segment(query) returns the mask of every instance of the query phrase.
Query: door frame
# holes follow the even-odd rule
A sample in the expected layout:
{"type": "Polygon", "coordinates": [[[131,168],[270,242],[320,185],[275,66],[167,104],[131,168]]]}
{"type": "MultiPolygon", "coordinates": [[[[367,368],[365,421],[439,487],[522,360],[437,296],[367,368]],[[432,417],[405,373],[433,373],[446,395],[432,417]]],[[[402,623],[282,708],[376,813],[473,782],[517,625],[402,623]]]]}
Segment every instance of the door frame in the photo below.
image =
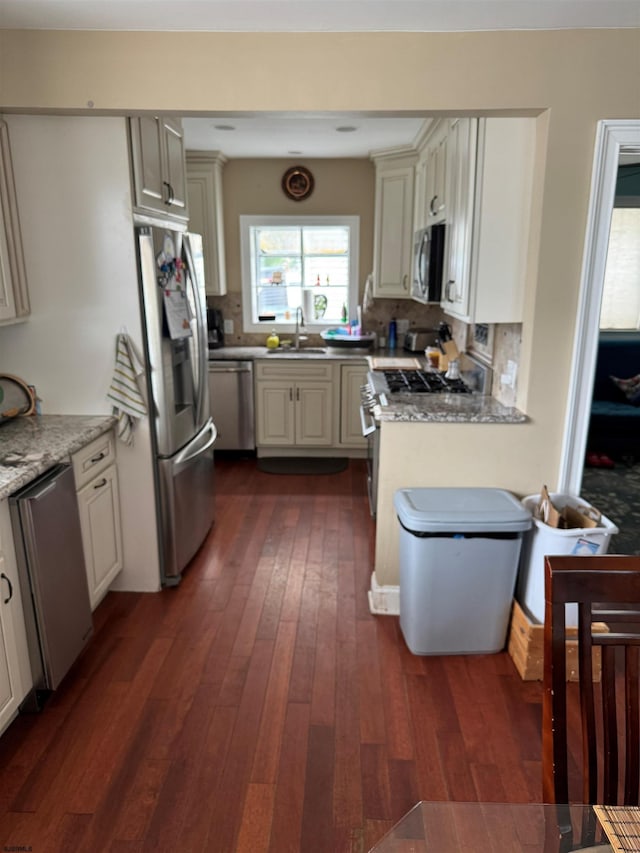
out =
{"type": "Polygon", "coordinates": [[[616,183],[620,154],[628,150],[640,153],[640,120],[606,120],[598,122],[597,128],[591,188],[576,327],[573,350],[571,377],[558,482],[558,492],[579,495],[581,489],[593,388],[599,331],[599,322],[610,228],[615,196],[616,183]]]}

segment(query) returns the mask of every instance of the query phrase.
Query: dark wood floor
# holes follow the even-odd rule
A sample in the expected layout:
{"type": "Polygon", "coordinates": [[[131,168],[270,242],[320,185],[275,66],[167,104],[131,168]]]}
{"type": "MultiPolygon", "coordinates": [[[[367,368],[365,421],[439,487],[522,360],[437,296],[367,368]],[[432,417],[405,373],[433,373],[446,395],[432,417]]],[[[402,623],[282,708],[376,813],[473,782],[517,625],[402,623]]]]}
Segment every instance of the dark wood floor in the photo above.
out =
{"type": "Polygon", "coordinates": [[[0,740],[0,844],[26,846],[37,853],[61,851],[185,851],[273,853],[364,853],[419,799],[527,802],[541,800],[540,740],[541,684],[522,682],[507,654],[459,657],[415,657],[405,649],[396,617],[372,617],[367,606],[374,536],[365,494],[363,462],[352,462],[345,473],[328,476],[282,476],[259,473],[253,460],[218,462],[216,525],[179,586],[156,594],[110,593],[96,612],[96,636],[61,688],[39,715],[18,717],[0,740]]]}

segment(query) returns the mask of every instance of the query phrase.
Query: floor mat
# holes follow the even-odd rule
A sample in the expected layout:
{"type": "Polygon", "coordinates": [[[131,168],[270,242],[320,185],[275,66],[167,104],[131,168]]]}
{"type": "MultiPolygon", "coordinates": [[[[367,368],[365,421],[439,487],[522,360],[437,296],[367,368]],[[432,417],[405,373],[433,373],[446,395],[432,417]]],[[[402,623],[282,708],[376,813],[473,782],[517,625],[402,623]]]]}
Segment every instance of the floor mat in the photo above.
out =
{"type": "Polygon", "coordinates": [[[263,472],[274,474],[299,474],[303,475],[322,474],[335,474],[347,470],[349,458],[298,457],[267,457],[257,459],[258,469],[263,472]]]}

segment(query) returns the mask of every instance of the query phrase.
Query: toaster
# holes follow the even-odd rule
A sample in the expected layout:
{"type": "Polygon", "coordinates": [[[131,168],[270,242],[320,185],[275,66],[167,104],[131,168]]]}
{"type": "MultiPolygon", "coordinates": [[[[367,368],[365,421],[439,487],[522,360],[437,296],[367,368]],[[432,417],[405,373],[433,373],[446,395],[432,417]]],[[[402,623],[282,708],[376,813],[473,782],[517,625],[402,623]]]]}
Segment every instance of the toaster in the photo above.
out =
{"type": "Polygon", "coordinates": [[[423,352],[428,346],[437,346],[438,333],[438,329],[426,328],[416,328],[405,332],[403,349],[408,351],[415,352],[423,352]]]}

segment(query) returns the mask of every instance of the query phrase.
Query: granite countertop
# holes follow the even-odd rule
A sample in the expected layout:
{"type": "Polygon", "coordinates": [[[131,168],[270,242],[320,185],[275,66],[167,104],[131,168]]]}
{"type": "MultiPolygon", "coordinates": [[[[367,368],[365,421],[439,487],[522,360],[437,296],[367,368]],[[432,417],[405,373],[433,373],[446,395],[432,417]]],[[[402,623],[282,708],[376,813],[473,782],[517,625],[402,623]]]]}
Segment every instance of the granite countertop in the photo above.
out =
{"type": "Polygon", "coordinates": [[[388,395],[389,406],[376,407],[375,414],[380,423],[404,422],[512,424],[526,423],[528,419],[526,415],[515,408],[505,406],[492,397],[478,394],[437,394],[418,394],[388,395]]]}
{"type": "Polygon", "coordinates": [[[0,424],[0,499],[5,498],[57,463],[65,459],[114,426],[116,419],[112,416],[40,415],[16,418],[0,424]],[[12,464],[7,464],[7,460],[12,460],[12,464]]]}
{"type": "Polygon", "coordinates": [[[356,358],[365,359],[371,354],[371,350],[353,350],[311,346],[307,347],[303,345],[299,350],[279,348],[275,350],[269,350],[266,346],[258,347],[224,347],[209,350],[209,361],[229,360],[286,359],[327,359],[342,360],[356,358]]]}

